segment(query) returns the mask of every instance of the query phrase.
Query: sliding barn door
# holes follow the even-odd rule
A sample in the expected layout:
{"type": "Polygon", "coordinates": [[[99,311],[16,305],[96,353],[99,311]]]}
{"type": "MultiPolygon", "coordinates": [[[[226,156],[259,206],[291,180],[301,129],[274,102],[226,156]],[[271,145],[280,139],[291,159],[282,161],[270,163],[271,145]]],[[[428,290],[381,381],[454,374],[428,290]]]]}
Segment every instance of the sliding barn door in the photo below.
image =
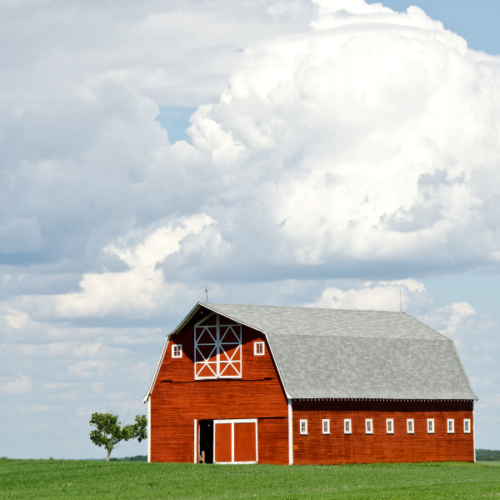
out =
{"type": "Polygon", "coordinates": [[[250,419],[248,420],[218,420],[214,421],[215,463],[256,463],[258,459],[257,419],[250,419]]]}

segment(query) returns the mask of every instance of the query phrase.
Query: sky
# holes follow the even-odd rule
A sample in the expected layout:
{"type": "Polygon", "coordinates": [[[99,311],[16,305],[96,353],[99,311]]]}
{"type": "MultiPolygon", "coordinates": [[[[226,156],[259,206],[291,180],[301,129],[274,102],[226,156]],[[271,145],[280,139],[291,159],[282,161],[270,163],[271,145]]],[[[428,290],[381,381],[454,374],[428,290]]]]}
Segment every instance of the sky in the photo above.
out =
{"type": "MultiPolygon", "coordinates": [[[[15,458],[98,458],[106,455],[88,440],[90,414],[111,409],[128,422],[147,409],[142,403],[164,340],[196,302],[204,300],[207,286],[211,302],[222,302],[398,311],[401,292],[405,311],[453,339],[479,400],[475,406],[477,448],[500,449],[500,317],[497,309],[500,262],[500,43],[494,24],[500,12],[497,1],[422,0],[415,5],[403,0],[369,3],[362,0],[187,0],[181,4],[168,0],[84,2],[80,0],[20,0],[0,3],[0,68],[0,392],[0,456],[15,458]]],[[[115,456],[146,454],[146,443],[120,444],[115,456]]]]}

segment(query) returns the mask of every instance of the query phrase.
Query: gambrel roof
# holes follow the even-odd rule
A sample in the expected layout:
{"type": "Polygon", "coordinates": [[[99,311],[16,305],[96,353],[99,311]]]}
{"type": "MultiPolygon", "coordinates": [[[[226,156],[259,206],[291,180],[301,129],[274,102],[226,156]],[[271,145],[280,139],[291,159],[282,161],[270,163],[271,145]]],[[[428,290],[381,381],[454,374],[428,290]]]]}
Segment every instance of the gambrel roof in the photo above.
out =
{"type": "MultiPolygon", "coordinates": [[[[199,303],[173,333],[178,333],[201,306],[264,333],[266,336],[288,398],[296,399],[386,399],[409,400],[478,400],[471,387],[452,340],[422,323],[405,313],[392,312],[323,309],[292,307],[199,303]]],[[[156,375],[145,399],[149,397],[156,375]]]]}

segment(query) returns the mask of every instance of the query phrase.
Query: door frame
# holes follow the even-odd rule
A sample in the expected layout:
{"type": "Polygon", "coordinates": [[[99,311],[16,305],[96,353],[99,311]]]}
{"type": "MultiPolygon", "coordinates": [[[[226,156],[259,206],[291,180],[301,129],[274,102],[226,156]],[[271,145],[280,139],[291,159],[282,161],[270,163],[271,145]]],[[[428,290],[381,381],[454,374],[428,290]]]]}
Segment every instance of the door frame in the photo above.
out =
{"type": "Polygon", "coordinates": [[[214,446],[213,444],[214,454],[213,463],[226,464],[254,464],[258,463],[258,419],[230,419],[214,420],[214,446]],[[255,423],[255,430],[256,460],[248,462],[234,462],[234,423],[255,423]],[[215,448],[216,430],[216,424],[231,424],[231,452],[232,462],[216,462],[215,456],[216,456],[215,448]]]}

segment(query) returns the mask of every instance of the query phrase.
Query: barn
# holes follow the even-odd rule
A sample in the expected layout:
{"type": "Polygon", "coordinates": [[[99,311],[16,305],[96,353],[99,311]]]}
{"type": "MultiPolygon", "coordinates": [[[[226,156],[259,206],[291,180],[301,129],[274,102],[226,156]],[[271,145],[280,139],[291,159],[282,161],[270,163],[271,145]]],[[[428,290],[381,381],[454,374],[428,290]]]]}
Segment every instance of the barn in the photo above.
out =
{"type": "Polygon", "coordinates": [[[444,461],[475,461],[473,404],[477,400],[460,360],[453,341],[405,313],[203,303],[198,303],[167,338],[145,400],[149,408],[148,459],[152,462],[321,464],[444,461]]]}

